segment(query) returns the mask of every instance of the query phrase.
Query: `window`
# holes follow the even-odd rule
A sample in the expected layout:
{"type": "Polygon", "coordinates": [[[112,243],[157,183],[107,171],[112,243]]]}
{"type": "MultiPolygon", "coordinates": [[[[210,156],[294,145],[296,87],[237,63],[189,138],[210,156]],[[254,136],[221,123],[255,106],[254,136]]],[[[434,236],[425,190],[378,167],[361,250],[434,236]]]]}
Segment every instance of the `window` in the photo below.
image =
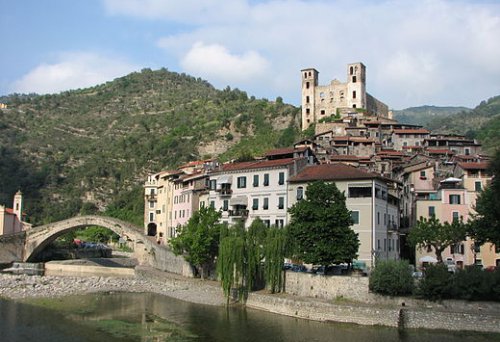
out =
{"type": "Polygon", "coordinates": [[[310,82],[306,82],[306,89],[309,89],[310,87],[310,82]]]}
{"type": "Polygon", "coordinates": [[[325,115],[325,110],[321,110],[320,113],[321,115],[325,115]]]}
{"type": "Polygon", "coordinates": [[[211,180],[210,179],[209,188],[211,190],[215,190],[216,188],[216,183],[217,183],[215,179],[211,180]]]}
{"type": "Polygon", "coordinates": [[[454,211],[453,213],[452,211],[452,221],[455,222],[459,220],[459,212],[454,211]]]}
{"type": "Polygon", "coordinates": [[[246,188],[246,177],[244,176],[240,177],[238,177],[237,180],[237,187],[240,188],[246,188]]]}
{"type": "Polygon", "coordinates": [[[310,103],[310,97],[308,96],[306,96],[306,103],[310,103]]]}
{"type": "Polygon", "coordinates": [[[149,214],[149,220],[150,222],[154,221],[154,213],[152,212],[150,213],[149,214]]]}
{"type": "Polygon", "coordinates": [[[474,242],[474,253],[480,253],[480,249],[481,245],[479,242],[474,242]]]}
{"type": "Polygon", "coordinates": [[[258,198],[254,198],[253,200],[252,209],[254,210],[258,210],[259,204],[259,200],[258,198]]]}
{"type": "Polygon", "coordinates": [[[279,197],[278,200],[278,209],[284,209],[284,197],[279,197]]]}
{"type": "Polygon", "coordinates": [[[269,200],[267,197],[263,199],[263,209],[266,210],[268,209],[269,205],[269,200]]]}
{"type": "Polygon", "coordinates": [[[215,201],[210,201],[210,206],[211,208],[215,208],[215,201]]]}
{"type": "Polygon", "coordinates": [[[355,99],[356,99],[356,91],[353,91],[352,94],[352,98],[355,99]]]}
{"type": "MultiPolygon", "coordinates": [[[[149,208],[154,208],[155,206],[155,202],[149,202],[149,208]]],[[[18,210],[18,203],[16,206],[16,210],[18,210]]]]}
{"type": "Polygon", "coordinates": [[[435,215],[435,207],[433,206],[429,206],[428,209],[428,216],[430,217],[434,217],[435,215]]]}
{"type": "Polygon", "coordinates": [[[299,187],[297,188],[296,199],[298,200],[302,200],[303,198],[303,187],[299,187]]]}
{"type": "Polygon", "coordinates": [[[380,239],[378,239],[377,242],[377,249],[380,250],[381,248],[380,239]]]}
{"type": "Polygon", "coordinates": [[[470,155],[470,149],[466,148],[465,151],[465,155],[470,155]]]}
{"type": "Polygon", "coordinates": [[[267,174],[264,174],[264,180],[263,185],[265,186],[269,186],[269,174],[265,173],[267,174]]]}
{"type": "Polygon", "coordinates": [[[284,220],[282,219],[276,219],[275,222],[275,226],[281,228],[283,228],[284,224],[284,220]]]}
{"type": "Polygon", "coordinates": [[[349,187],[348,190],[348,194],[350,198],[367,197],[371,197],[372,195],[372,187],[349,187]]]}
{"type": "Polygon", "coordinates": [[[350,68],[350,74],[353,75],[353,70],[354,70],[352,66],[350,68]]]}
{"type": "Polygon", "coordinates": [[[426,171],[420,171],[420,177],[425,179],[426,175],[426,171]]]}
{"type": "Polygon", "coordinates": [[[480,181],[476,181],[475,184],[475,191],[478,192],[482,191],[482,183],[480,181]]]}
{"type": "Polygon", "coordinates": [[[310,109],[308,108],[306,108],[306,113],[307,115],[310,114],[310,109]]]}
{"type": "Polygon", "coordinates": [[[359,211],[351,211],[351,217],[353,224],[359,224],[359,211]]]}
{"type": "Polygon", "coordinates": [[[281,185],[283,185],[285,182],[285,174],[284,172],[280,172],[279,175],[279,180],[278,184],[281,185]]]}
{"type": "Polygon", "coordinates": [[[223,211],[228,211],[229,202],[228,200],[224,200],[223,203],[223,211]]]}
{"type": "Polygon", "coordinates": [[[253,178],[253,187],[258,187],[259,183],[259,175],[254,175],[253,178]]]}
{"type": "Polygon", "coordinates": [[[263,222],[269,229],[270,225],[270,220],[263,220],[263,222]]]}
{"type": "Polygon", "coordinates": [[[352,82],[355,83],[356,83],[357,80],[355,75],[353,76],[352,77],[352,82]]]}
{"type": "Polygon", "coordinates": [[[456,195],[457,194],[453,195],[449,195],[449,204],[460,204],[461,200],[460,202],[460,195],[456,195]]]}
{"type": "MultiPolygon", "coordinates": [[[[377,212],[377,224],[380,224],[380,212],[377,212]]],[[[384,249],[385,251],[385,246],[384,249]]]]}

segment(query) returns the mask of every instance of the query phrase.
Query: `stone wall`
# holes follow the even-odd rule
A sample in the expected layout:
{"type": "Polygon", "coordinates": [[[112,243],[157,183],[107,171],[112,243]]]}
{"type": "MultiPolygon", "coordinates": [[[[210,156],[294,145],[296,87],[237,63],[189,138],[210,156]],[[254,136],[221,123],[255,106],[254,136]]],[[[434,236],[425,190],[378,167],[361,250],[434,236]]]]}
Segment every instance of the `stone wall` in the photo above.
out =
{"type": "Polygon", "coordinates": [[[149,240],[144,240],[140,243],[136,243],[134,247],[134,254],[142,265],[149,265],[154,268],[163,271],[178,274],[187,277],[194,277],[194,273],[190,264],[184,260],[183,256],[176,256],[168,247],[160,245],[160,246],[149,240]]]}
{"type": "Polygon", "coordinates": [[[492,302],[471,302],[455,300],[451,300],[440,302],[431,302],[408,297],[392,297],[378,295],[370,292],[368,288],[368,277],[336,276],[326,276],[292,272],[287,271],[285,281],[285,292],[294,297],[267,296],[252,294],[249,298],[249,306],[267,311],[304,318],[323,321],[329,320],[368,325],[376,324],[404,328],[415,328],[480,331],[500,333],[500,303],[492,302]]]}
{"type": "Polygon", "coordinates": [[[15,261],[22,261],[24,248],[25,232],[13,234],[0,236],[0,266],[3,264],[9,264],[15,261]]]}

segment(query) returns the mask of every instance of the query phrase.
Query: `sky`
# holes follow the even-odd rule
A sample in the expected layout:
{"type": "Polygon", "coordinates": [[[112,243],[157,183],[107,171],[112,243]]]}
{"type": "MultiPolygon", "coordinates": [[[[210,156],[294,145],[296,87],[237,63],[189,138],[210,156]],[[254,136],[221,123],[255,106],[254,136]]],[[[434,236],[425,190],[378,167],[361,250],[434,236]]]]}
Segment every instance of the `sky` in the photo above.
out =
{"type": "Polygon", "coordinates": [[[319,83],[324,86],[334,80],[347,81],[347,63],[361,62],[366,65],[367,92],[395,109],[424,105],[476,107],[481,101],[500,94],[500,0],[268,0],[0,0],[0,95],[15,93],[53,93],[96,85],[144,68],[158,69],[162,68],[203,78],[219,89],[228,86],[246,91],[250,95],[273,100],[279,95],[288,103],[300,105],[301,69],[313,67],[319,71],[319,83]]]}

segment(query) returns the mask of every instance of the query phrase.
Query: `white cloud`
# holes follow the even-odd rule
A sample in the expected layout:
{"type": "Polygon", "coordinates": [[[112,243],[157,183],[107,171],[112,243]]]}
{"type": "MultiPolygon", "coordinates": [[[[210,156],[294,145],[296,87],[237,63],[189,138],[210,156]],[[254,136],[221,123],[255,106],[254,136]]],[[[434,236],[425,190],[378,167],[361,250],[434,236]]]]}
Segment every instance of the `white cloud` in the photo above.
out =
{"type": "Polygon", "coordinates": [[[269,63],[258,53],[254,51],[247,51],[239,55],[230,52],[226,47],[216,44],[207,45],[201,42],[196,42],[182,59],[181,62],[183,69],[192,74],[201,76],[209,80],[224,84],[229,78],[234,83],[249,82],[253,82],[266,73],[269,63]]]}
{"type": "Polygon", "coordinates": [[[36,67],[11,85],[12,92],[28,93],[33,92],[41,94],[60,92],[64,90],[80,88],[92,86],[105,82],[140,68],[120,59],[87,52],[69,52],[59,55],[56,62],[52,63],[43,63],[36,67]]]}
{"type": "MultiPolygon", "coordinates": [[[[257,95],[270,98],[280,95],[288,101],[300,104],[300,68],[315,67],[321,72],[320,84],[326,84],[335,77],[344,82],[347,63],[361,61],[367,66],[367,91],[394,108],[425,104],[474,106],[483,99],[500,93],[500,45],[495,43],[500,35],[500,7],[499,3],[435,0],[409,2],[403,1],[330,1],[272,0],[256,2],[239,3],[241,8],[248,9],[242,21],[229,21],[223,16],[210,15],[210,21],[195,20],[196,25],[179,33],[171,34],[158,40],[158,46],[164,48],[166,53],[177,58],[184,71],[205,77],[210,81],[224,77],[226,85],[238,81],[241,88],[257,95]],[[243,83],[239,73],[223,72],[235,68],[217,69],[233,55],[227,51],[257,51],[267,59],[266,82],[258,86],[253,82],[243,83]],[[209,51],[224,58],[206,60],[199,55],[209,51]],[[192,47],[197,42],[204,42],[199,46],[192,47]]],[[[219,1],[211,10],[218,9],[231,2],[219,1]]],[[[241,18],[241,11],[236,11],[235,17],[241,18]]],[[[204,6],[211,6],[210,1],[203,1],[204,6]]],[[[185,20],[184,24],[189,25],[193,23],[185,20]]],[[[182,8],[188,11],[190,4],[182,8]]]]}

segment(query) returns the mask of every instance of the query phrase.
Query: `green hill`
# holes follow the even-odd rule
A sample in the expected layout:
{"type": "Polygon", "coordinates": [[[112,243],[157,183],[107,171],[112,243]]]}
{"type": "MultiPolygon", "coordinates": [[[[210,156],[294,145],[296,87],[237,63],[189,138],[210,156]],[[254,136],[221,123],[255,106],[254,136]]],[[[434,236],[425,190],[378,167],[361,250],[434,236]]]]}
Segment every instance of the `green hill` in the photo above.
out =
{"type": "Polygon", "coordinates": [[[394,118],[402,123],[409,124],[417,125],[426,126],[432,121],[438,118],[455,114],[461,112],[466,112],[471,110],[465,107],[445,107],[429,106],[424,106],[407,108],[402,110],[393,110],[394,118]]]}
{"type": "Polygon", "coordinates": [[[256,99],[237,89],[217,90],[206,81],[163,69],[155,71],[145,69],[91,88],[68,91],[53,95],[13,95],[1,98],[9,107],[0,111],[0,203],[10,206],[14,192],[20,189],[26,194],[26,209],[33,222],[38,223],[60,219],[80,213],[119,209],[125,207],[136,214],[136,220],[141,221],[142,200],[141,187],[147,174],[179,165],[193,159],[219,155],[223,160],[261,153],[270,148],[290,145],[298,136],[299,109],[283,103],[280,97],[273,102],[263,99],[256,99]]]}
{"type": "Polygon", "coordinates": [[[463,134],[471,138],[478,139],[483,145],[483,152],[493,155],[494,151],[500,147],[500,96],[496,96],[480,103],[477,107],[470,111],[463,111],[456,114],[450,115],[435,119],[429,122],[427,127],[434,132],[463,134]]]}

